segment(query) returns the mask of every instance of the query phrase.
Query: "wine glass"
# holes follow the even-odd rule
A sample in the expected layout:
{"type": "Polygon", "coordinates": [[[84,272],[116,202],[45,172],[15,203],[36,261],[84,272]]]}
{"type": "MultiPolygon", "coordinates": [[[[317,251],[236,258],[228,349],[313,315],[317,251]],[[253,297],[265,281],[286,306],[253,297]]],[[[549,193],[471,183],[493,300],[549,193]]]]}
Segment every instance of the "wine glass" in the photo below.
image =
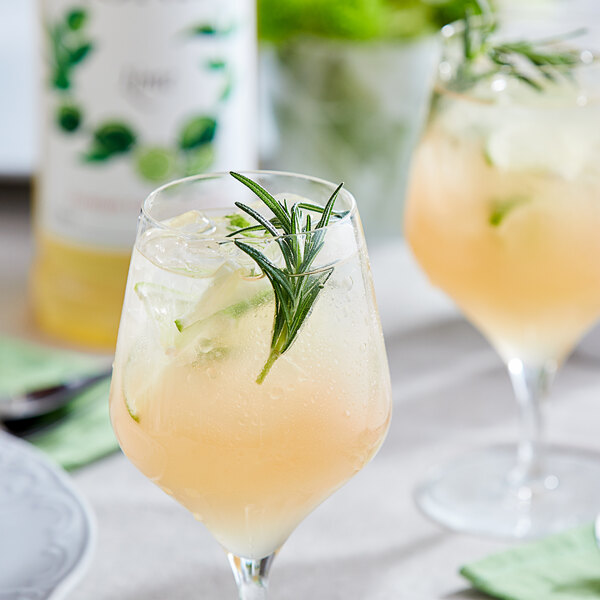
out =
{"type": "Polygon", "coordinates": [[[276,552],[303,518],[371,460],[383,441],[391,415],[389,372],[361,226],[354,197],[342,188],[321,180],[289,173],[206,174],[170,183],[151,194],[144,203],[131,264],[119,333],[110,398],[111,420],[122,450],[139,470],[202,521],[228,553],[242,600],[266,598],[268,569],[276,552]]]}
{"type": "Polygon", "coordinates": [[[555,5],[543,14],[507,14],[498,28],[487,14],[445,27],[442,32],[444,46],[428,126],[414,158],[410,195],[406,211],[406,234],[413,253],[433,283],[448,293],[470,321],[484,334],[506,363],[520,410],[521,434],[517,448],[507,445],[475,452],[434,471],[416,491],[417,502],[426,515],[454,530],[505,537],[536,537],[592,518],[600,503],[600,456],[578,449],[546,446],[543,440],[541,406],[559,365],[600,316],[600,70],[597,59],[597,38],[589,28],[598,23],[598,14],[582,19],[575,2],[555,5]],[[587,22],[587,33],[577,28],[587,22]]]}

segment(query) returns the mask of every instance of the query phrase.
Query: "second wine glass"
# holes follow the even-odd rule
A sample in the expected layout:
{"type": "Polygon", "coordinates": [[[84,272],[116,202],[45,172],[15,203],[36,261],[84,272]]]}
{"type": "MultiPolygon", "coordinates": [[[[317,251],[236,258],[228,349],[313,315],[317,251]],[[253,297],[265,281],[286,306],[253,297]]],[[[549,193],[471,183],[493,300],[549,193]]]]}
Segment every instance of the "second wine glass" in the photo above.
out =
{"type": "Polygon", "coordinates": [[[518,447],[501,446],[474,453],[434,471],[417,492],[417,501],[426,514],[452,529],[505,537],[537,537],[592,518],[600,503],[600,457],[582,450],[546,446],[543,441],[541,406],[557,369],[581,337],[600,316],[600,68],[594,60],[594,36],[562,36],[576,28],[565,19],[521,16],[503,23],[500,29],[486,17],[444,27],[445,47],[428,127],[414,159],[411,191],[406,216],[406,233],[414,254],[434,284],[445,290],[495,347],[507,365],[521,413],[521,438],[518,447]]]}

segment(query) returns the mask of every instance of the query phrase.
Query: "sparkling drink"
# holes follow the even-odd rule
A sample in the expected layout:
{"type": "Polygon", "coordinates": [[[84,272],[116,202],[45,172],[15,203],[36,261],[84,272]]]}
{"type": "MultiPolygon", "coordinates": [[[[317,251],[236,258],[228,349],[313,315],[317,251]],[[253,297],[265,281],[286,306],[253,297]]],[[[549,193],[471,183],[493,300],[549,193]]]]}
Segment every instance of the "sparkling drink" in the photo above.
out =
{"type": "Polygon", "coordinates": [[[561,363],[600,315],[600,100],[600,68],[596,51],[597,37],[587,36],[567,17],[580,17],[578,11],[562,15],[556,7],[557,16],[521,13],[496,24],[489,14],[445,27],[442,33],[445,42],[429,123],[415,157],[405,224],[407,237],[415,256],[434,284],[446,291],[497,350],[507,365],[521,414],[520,444],[496,446],[459,458],[442,468],[435,469],[417,490],[417,501],[426,514],[456,530],[505,537],[538,537],[591,519],[600,505],[598,456],[580,449],[546,446],[542,438],[541,404],[561,363]]]}
{"type": "MultiPolygon", "coordinates": [[[[192,512],[232,555],[257,563],[273,554],[306,515],[371,460],[384,439],[390,420],[390,385],[382,336],[366,261],[366,248],[356,226],[356,214],[349,194],[340,199],[340,210],[326,230],[312,267],[299,277],[316,277],[322,285],[292,344],[271,362],[274,315],[281,309],[280,298],[258,264],[227,237],[244,219],[230,197],[239,200],[244,186],[220,189],[227,175],[181,181],[172,191],[183,200],[169,209],[168,219],[151,216],[153,203],[147,201],[132,259],[117,348],[111,394],[111,420],[124,453],[150,479],[192,512]],[[206,210],[187,209],[205,196],[212,204],[206,210]],[[226,208],[213,207],[225,198],[226,208]]],[[[280,241],[255,231],[236,239],[259,249],[274,267],[288,273],[280,241]]],[[[274,197],[294,204],[308,201],[296,195],[294,175],[266,175],[261,179],[286,191],[274,197]]],[[[306,255],[314,234],[304,234],[300,246],[306,255]]],[[[301,187],[321,188],[322,182],[306,179],[301,187]]],[[[154,199],[168,199],[169,186],[154,199]]],[[[292,278],[292,286],[303,285],[292,278]]]]}
{"type": "Polygon", "coordinates": [[[470,103],[466,98],[448,96],[440,101],[445,106],[434,115],[414,160],[412,195],[407,211],[406,233],[412,249],[434,284],[444,289],[489,339],[507,362],[516,356],[538,365],[549,359],[562,360],[600,315],[600,201],[600,129],[591,130],[587,123],[600,123],[600,106],[580,108],[546,105],[537,110],[526,106],[502,107],[491,104],[470,103]]]}

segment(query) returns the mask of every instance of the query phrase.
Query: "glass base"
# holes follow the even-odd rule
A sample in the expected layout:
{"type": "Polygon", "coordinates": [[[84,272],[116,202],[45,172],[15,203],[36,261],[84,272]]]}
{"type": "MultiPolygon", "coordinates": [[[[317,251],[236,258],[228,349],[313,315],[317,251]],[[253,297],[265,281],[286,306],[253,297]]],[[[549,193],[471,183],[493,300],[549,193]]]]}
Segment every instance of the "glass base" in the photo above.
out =
{"type": "Polygon", "coordinates": [[[469,454],[430,472],[429,477],[415,490],[416,503],[427,517],[454,531],[499,538],[522,539],[536,538],[586,522],[592,522],[600,509],[600,454],[573,448],[548,446],[544,467],[545,475],[525,485],[514,482],[517,453],[516,446],[502,445],[469,454]]]}

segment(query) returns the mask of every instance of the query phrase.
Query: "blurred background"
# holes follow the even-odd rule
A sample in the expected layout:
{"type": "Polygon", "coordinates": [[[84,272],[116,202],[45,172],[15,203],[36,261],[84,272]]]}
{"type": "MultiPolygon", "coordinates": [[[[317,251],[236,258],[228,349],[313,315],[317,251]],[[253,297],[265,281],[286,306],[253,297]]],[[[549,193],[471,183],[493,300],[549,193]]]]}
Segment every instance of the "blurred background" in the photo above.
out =
{"type": "Polygon", "coordinates": [[[32,175],[36,162],[37,140],[36,113],[35,109],[37,77],[37,56],[38,42],[36,33],[35,0],[25,0],[21,2],[2,0],[0,4],[0,75],[2,83],[2,91],[0,95],[0,138],[0,175],[3,179],[12,178],[27,178],[32,175]]]}
{"type": "MultiPolygon", "coordinates": [[[[0,207],[3,225],[0,244],[16,251],[0,253],[0,280],[7,305],[4,311],[3,330],[36,337],[29,298],[31,289],[37,322],[55,338],[110,350],[115,338],[77,329],[78,307],[83,306],[86,325],[92,310],[99,330],[116,330],[136,213],[144,196],[153,188],[175,177],[211,170],[261,168],[301,172],[344,183],[356,196],[369,246],[401,237],[403,204],[411,153],[426,117],[437,51],[436,32],[445,24],[481,7],[473,0],[267,0],[232,3],[243,16],[248,33],[241,51],[228,49],[227,36],[211,27],[197,27],[196,35],[229,57],[209,61],[211,77],[231,75],[230,63],[245,75],[228,101],[226,85],[219,125],[203,116],[189,122],[188,139],[181,133],[178,154],[163,143],[144,146],[127,139],[127,127],[112,133],[115,147],[109,152],[102,128],[96,128],[87,161],[102,167],[86,171],[65,162],[66,142],[84,152],[83,134],[93,125],[82,122],[81,107],[74,104],[78,86],[99,105],[117,102],[86,71],[99,54],[85,39],[87,28],[96,36],[97,32],[77,10],[78,2],[58,0],[0,0],[0,207]],[[129,207],[119,215],[106,218],[105,209],[92,206],[93,201],[107,205],[128,194],[129,207]],[[49,24],[65,15],[66,42],[49,34],[49,24]],[[87,196],[78,204],[63,200],[86,178],[87,196]],[[122,163],[127,152],[135,163],[138,180],[124,179],[122,163]],[[56,63],[60,48],[71,53],[70,80],[56,63]],[[31,207],[33,190],[36,194],[37,252],[33,244],[31,207]],[[24,274],[33,269],[32,286],[24,274]],[[74,331],[63,336],[67,321],[74,331]],[[92,196],[102,188],[102,199],[92,196]]],[[[145,135],[165,128],[167,109],[143,124],[145,135]]],[[[551,10],[555,0],[529,0],[528,4],[540,10],[551,10]]],[[[188,88],[185,103],[204,102],[193,86],[188,88]]],[[[142,116],[147,107],[126,107],[132,119],[142,116]]],[[[493,10],[511,8],[509,0],[494,0],[493,10]]],[[[113,60],[127,66],[126,52],[113,60]]]]}
{"type": "MultiPolygon", "coordinates": [[[[372,242],[383,236],[396,236],[401,228],[402,202],[410,153],[425,115],[432,70],[436,55],[435,32],[444,24],[460,18],[469,6],[476,10],[475,0],[257,0],[259,42],[260,128],[255,142],[260,151],[261,167],[305,172],[335,180],[344,180],[358,199],[367,235],[372,242]]],[[[0,179],[27,181],[39,165],[40,117],[37,91],[41,78],[40,20],[35,0],[0,0],[0,179]]],[[[554,0],[529,0],[528,4],[542,8],[552,4],[554,0]]],[[[506,0],[496,0],[495,7],[501,8],[511,3],[506,0]]]]}
{"type": "MultiPolygon", "coordinates": [[[[258,0],[257,7],[260,48],[260,133],[258,141],[262,166],[309,172],[332,179],[347,178],[358,169],[350,186],[359,198],[366,194],[376,206],[363,207],[363,220],[368,221],[390,209],[382,196],[392,197],[402,192],[410,144],[414,142],[424,111],[435,53],[434,33],[441,25],[461,17],[466,7],[476,5],[473,0],[364,0],[350,2],[339,0],[258,0]]],[[[0,97],[0,176],[4,179],[25,179],[31,176],[37,164],[40,120],[36,107],[41,65],[40,21],[35,0],[0,0],[0,71],[2,86],[0,97]]],[[[397,233],[397,228],[389,224],[385,230],[387,234],[397,233]]]]}
{"type": "MultiPolygon", "coordinates": [[[[477,10],[473,0],[259,0],[257,4],[260,63],[260,130],[256,142],[260,150],[261,167],[311,173],[333,180],[344,179],[358,198],[367,233],[372,240],[382,235],[398,235],[409,155],[424,117],[436,50],[434,34],[444,24],[460,18],[468,7],[477,10]]],[[[0,0],[0,180],[28,181],[39,163],[40,118],[37,94],[40,77],[40,26],[36,0],[0,0]]],[[[553,0],[530,0],[525,3],[542,8],[553,4],[553,0]]],[[[496,0],[495,6],[499,9],[511,4],[508,0],[496,0]]]]}

